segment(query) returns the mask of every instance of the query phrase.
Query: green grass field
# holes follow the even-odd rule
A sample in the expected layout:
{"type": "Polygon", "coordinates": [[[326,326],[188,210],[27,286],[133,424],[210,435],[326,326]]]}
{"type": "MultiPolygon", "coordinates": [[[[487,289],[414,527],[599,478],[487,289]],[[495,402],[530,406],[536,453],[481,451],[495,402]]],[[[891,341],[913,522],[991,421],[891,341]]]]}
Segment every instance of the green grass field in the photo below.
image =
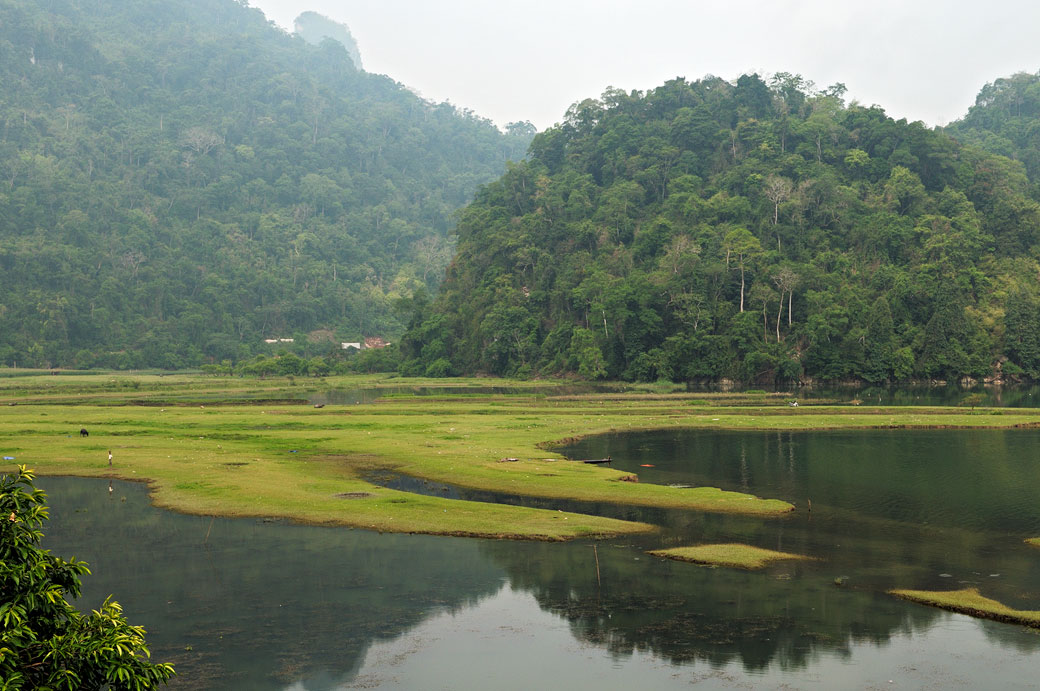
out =
{"type": "Polygon", "coordinates": [[[688,394],[646,387],[627,393],[554,395],[553,383],[479,379],[417,380],[372,376],[291,381],[173,375],[67,374],[0,378],[0,455],[16,458],[0,467],[26,464],[42,475],[109,477],[150,482],[154,503],[183,512],[232,516],[278,516],[311,523],[346,525],[384,531],[557,540],[653,530],[651,526],[593,516],[424,496],[377,487],[362,478],[371,471],[389,471],[464,487],[529,496],[732,513],[772,517],[794,510],[784,497],[761,498],[709,487],[683,489],[633,482],[632,474],[567,460],[547,449],[564,440],[607,432],[663,428],[816,429],[871,427],[1007,427],[1040,424],[1040,410],[1003,410],[999,416],[953,408],[886,408],[827,405],[788,408],[779,394],[688,394]],[[371,403],[313,407],[305,401],[309,391],[392,387],[392,394],[371,403]],[[435,388],[434,395],[416,395],[414,387],[435,388]],[[115,461],[109,469],[108,449],[115,461]]]}

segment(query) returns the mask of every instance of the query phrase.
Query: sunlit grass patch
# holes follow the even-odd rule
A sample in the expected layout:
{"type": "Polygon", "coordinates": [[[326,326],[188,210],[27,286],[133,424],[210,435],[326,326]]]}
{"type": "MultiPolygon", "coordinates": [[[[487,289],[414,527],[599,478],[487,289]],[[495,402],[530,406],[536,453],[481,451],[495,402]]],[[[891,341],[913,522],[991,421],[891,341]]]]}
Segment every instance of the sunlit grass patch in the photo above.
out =
{"type": "Polygon", "coordinates": [[[889,594],[906,600],[976,617],[1040,628],[1040,611],[1015,610],[997,601],[982,596],[976,588],[969,588],[961,590],[947,591],[889,590],[889,594]]]}
{"type": "Polygon", "coordinates": [[[777,551],[736,543],[726,543],[674,548],[650,551],[649,554],[676,560],[711,566],[722,566],[754,570],[761,569],[776,561],[787,561],[791,560],[812,561],[813,557],[777,551]]]}

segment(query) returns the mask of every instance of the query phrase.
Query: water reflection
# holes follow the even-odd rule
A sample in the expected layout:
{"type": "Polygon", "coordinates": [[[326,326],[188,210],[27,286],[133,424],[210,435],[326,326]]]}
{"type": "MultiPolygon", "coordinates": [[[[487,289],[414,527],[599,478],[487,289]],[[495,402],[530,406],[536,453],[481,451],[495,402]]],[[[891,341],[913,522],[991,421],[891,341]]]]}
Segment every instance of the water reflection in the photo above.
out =
{"type": "Polygon", "coordinates": [[[572,456],[611,454],[618,468],[639,473],[641,481],[745,488],[752,493],[795,501],[799,510],[787,520],[750,523],[723,518],[704,525],[697,542],[735,541],[810,555],[825,560],[834,577],[847,574],[851,585],[879,592],[895,587],[949,589],[971,586],[1014,607],[1035,609],[1040,590],[1040,555],[1021,540],[1040,534],[1040,508],[1032,491],[1040,482],[1040,467],[1035,462],[1035,450],[1040,444],[1040,430],[875,430],[869,431],[739,433],[720,431],[665,432],[611,435],[588,439],[565,450],[572,456]],[[650,460],[654,468],[640,467],[650,460]]]}
{"type": "Polygon", "coordinates": [[[985,386],[981,385],[963,386],[956,383],[938,386],[924,385],[908,386],[818,387],[792,392],[799,395],[811,396],[815,398],[832,398],[842,401],[858,401],[863,405],[886,405],[949,406],[958,405],[968,394],[980,394],[983,400],[975,405],[987,407],[1040,407],[1040,386],[1033,385],[985,386]]]}
{"type": "Polygon", "coordinates": [[[513,586],[531,592],[543,608],[568,620],[576,637],[603,646],[619,655],[629,655],[638,650],[649,650],[675,664],[701,660],[717,666],[737,662],[747,671],[763,671],[779,661],[782,668],[805,667],[822,649],[847,656],[856,644],[881,642],[897,631],[926,629],[941,613],[924,608],[907,608],[901,603],[872,592],[840,590],[819,575],[819,570],[804,564],[778,566],[765,574],[703,568],[652,558],[622,547],[608,546],[598,550],[602,585],[597,582],[592,548],[574,552],[572,560],[546,559],[553,546],[535,545],[513,550],[493,543],[484,547],[510,575],[513,586]]]}
{"type": "Polygon", "coordinates": [[[482,556],[477,541],[368,533],[249,520],[231,520],[173,514],[149,506],[144,486],[117,482],[114,499],[109,500],[105,481],[44,478],[39,483],[49,494],[52,511],[44,545],[56,553],[88,560],[93,574],[85,579],[80,608],[96,607],[107,594],[115,593],[132,623],[146,626],[155,659],[173,661],[181,675],[174,688],[277,689],[296,679],[310,688],[329,688],[329,680],[352,676],[373,641],[392,639],[433,614],[469,608],[502,588],[504,572],[482,556]]]}
{"type": "MultiPolygon", "coordinates": [[[[174,661],[181,675],[173,688],[251,689],[616,687],[631,684],[655,687],[773,685],[878,686],[899,675],[902,684],[974,687],[1026,685],[1040,656],[1040,638],[1020,627],[980,622],[892,599],[882,592],[893,586],[949,588],[971,583],[1011,605],[1035,609],[1040,589],[1040,556],[1020,542],[1021,537],[1040,533],[1040,508],[1030,501],[1028,488],[1036,485],[1035,452],[1040,432],[874,432],[738,434],[703,432],[611,436],[588,440],[571,452],[586,457],[613,456],[615,464],[637,470],[645,481],[715,484],[798,501],[801,511],[783,520],[770,520],[621,508],[614,511],[663,525],[658,534],[596,543],[543,544],[377,534],[351,530],[179,515],[149,507],[144,486],[118,482],[110,499],[106,480],[41,479],[53,506],[45,547],[92,563],[80,608],[94,607],[113,592],[133,622],[146,626],[156,659],[174,661]],[[739,541],[818,556],[822,561],[777,565],[761,573],[705,568],[648,557],[646,548],[715,540],[739,541]],[[813,513],[807,514],[802,498],[813,498],[813,513]]],[[[606,506],[584,505],[584,510],[608,512],[606,506]]]]}

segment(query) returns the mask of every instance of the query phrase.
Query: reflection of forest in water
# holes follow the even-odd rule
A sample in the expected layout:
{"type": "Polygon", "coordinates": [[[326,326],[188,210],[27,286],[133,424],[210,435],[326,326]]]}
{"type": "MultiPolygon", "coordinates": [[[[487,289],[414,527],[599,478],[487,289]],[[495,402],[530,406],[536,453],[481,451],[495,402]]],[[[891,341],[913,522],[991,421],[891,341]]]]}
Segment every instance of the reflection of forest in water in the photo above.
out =
{"type": "Polygon", "coordinates": [[[44,477],[38,484],[48,492],[53,518],[45,529],[45,546],[57,554],[88,560],[93,574],[84,578],[84,596],[76,603],[80,609],[94,608],[111,592],[124,607],[130,622],[145,626],[154,659],[174,662],[179,674],[170,687],[280,689],[293,680],[310,680],[307,688],[324,688],[355,673],[371,643],[394,638],[431,615],[470,607],[501,589],[504,575],[479,552],[479,542],[293,525],[280,521],[214,519],[181,515],[150,507],[144,485],[116,483],[115,499],[109,499],[106,481],[44,477]]]}
{"type": "MultiPolygon", "coordinates": [[[[815,556],[822,561],[773,566],[765,575],[658,562],[649,577],[642,559],[600,548],[601,567],[610,562],[617,571],[611,596],[581,595],[580,581],[566,585],[543,571],[527,576],[506,564],[511,552],[495,548],[495,559],[508,570],[514,583],[523,582],[546,608],[566,616],[580,634],[618,646],[648,646],[666,657],[682,661],[693,655],[716,661],[738,653],[748,669],[778,659],[786,665],[806,664],[815,648],[841,650],[861,641],[882,641],[896,632],[927,629],[941,613],[922,607],[909,607],[883,594],[894,586],[951,590],[971,586],[1014,607],[1036,610],[1040,592],[1040,554],[1021,540],[1040,532],[1040,508],[1034,500],[1040,474],[1035,458],[1040,431],[872,430],[806,433],[679,431],[608,435],[584,440],[564,450],[573,457],[613,457],[617,468],[639,472],[641,480],[666,484],[708,484],[796,501],[802,509],[783,520],[761,521],[720,516],[699,516],[684,524],[671,520],[657,540],[664,545],[735,541],[815,556]],[[644,602],[663,602],[669,597],[681,605],[653,608],[644,602]],[[806,513],[804,498],[813,498],[813,513],[806,513]],[[847,576],[847,586],[839,589],[833,581],[847,576]]],[[[1040,650],[1040,639],[1019,627],[985,625],[986,636],[1022,650],[1040,650]]]]}
{"type": "MultiPolygon", "coordinates": [[[[1040,433],[886,432],[802,434],[665,433],[600,437],[570,450],[576,455],[613,455],[617,465],[634,464],[645,481],[703,482],[797,500],[811,491],[815,511],[772,520],[623,508],[629,518],[648,517],[664,527],[659,534],[596,543],[547,544],[391,535],[272,522],[184,516],[148,507],[145,487],[120,483],[111,499],[104,481],[43,478],[53,509],[45,545],[59,554],[89,560],[94,574],[85,578],[81,608],[94,607],[111,591],[126,608],[130,621],[147,626],[155,659],[175,661],[183,687],[279,689],[292,682],[306,689],[334,688],[356,677],[371,646],[403,637],[443,613],[467,611],[501,599],[503,584],[532,595],[541,609],[567,621],[574,639],[608,651],[600,666],[647,651],[670,663],[733,664],[767,677],[818,666],[822,656],[851,659],[868,648],[912,632],[923,640],[947,614],[890,598],[883,591],[893,586],[955,588],[971,582],[998,599],[1035,609],[1040,555],[1022,545],[1018,533],[1031,522],[1040,535],[1040,507],[1023,504],[1037,479],[1025,452],[1040,439],[1040,433]],[[819,562],[779,564],[759,573],[706,568],[648,557],[647,548],[721,540],[746,542],[821,557],[819,562]],[[834,585],[837,576],[849,576],[845,588],[834,585]],[[638,467],[651,458],[655,468],[638,467]]],[[[986,638],[1003,648],[1037,654],[1040,638],[1015,625],[981,624],[986,638]]],[[[534,647],[526,636],[502,636],[495,654],[516,659],[534,647]]]]}
{"type": "Polygon", "coordinates": [[[908,405],[925,406],[940,405],[944,406],[959,405],[968,394],[981,394],[982,400],[975,405],[999,407],[1040,407],[1040,386],[1034,385],[987,386],[979,384],[969,387],[953,384],[942,386],[923,384],[915,386],[876,386],[812,387],[791,390],[792,396],[809,398],[830,399],[841,401],[858,401],[860,405],[908,405]]]}
{"type": "Polygon", "coordinates": [[[764,573],[705,568],[649,557],[626,547],[603,544],[598,547],[601,586],[597,584],[595,557],[591,545],[569,550],[569,559],[552,558],[553,545],[505,545],[487,542],[483,549],[510,574],[512,586],[532,593],[542,608],[569,620],[575,636],[607,648],[618,656],[630,655],[636,650],[649,650],[670,661],[680,663],[702,660],[718,666],[736,660],[747,670],[763,670],[776,662],[783,668],[804,667],[823,651],[848,656],[855,644],[884,642],[894,633],[927,629],[942,613],[922,607],[912,607],[881,594],[840,589],[822,579],[808,577],[806,565],[779,565],[764,573]]]}
{"type": "Polygon", "coordinates": [[[641,481],[665,484],[711,485],[794,501],[800,508],[786,519],[760,521],[712,516],[692,517],[688,528],[667,527],[662,542],[739,542],[804,554],[824,560],[808,570],[834,578],[846,574],[852,588],[882,592],[892,588],[953,589],[969,586],[1016,608],[1035,609],[1040,596],[1040,554],[1022,541],[1040,533],[1040,505],[1035,500],[1035,488],[1040,485],[1040,465],[1035,463],[1035,451],[1040,445],[1040,430],[864,430],[821,432],[778,432],[676,431],[603,436],[586,440],[565,450],[576,457],[614,457],[614,467],[639,472],[641,481]],[[810,498],[813,511],[805,511],[810,498]]]}

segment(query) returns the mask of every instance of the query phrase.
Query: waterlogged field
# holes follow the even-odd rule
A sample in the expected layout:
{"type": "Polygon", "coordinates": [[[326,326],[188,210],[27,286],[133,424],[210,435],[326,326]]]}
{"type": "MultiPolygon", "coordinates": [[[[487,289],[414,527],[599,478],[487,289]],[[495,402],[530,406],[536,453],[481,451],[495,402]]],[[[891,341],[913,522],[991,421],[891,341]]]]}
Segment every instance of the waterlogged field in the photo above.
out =
{"type": "Polygon", "coordinates": [[[650,469],[581,463],[554,451],[563,443],[607,433],[676,429],[785,430],[872,428],[1013,428],[1040,424],[1040,411],[1024,408],[882,407],[803,398],[801,407],[788,407],[789,394],[690,394],[664,388],[581,390],[573,384],[492,380],[410,380],[374,376],[311,381],[149,375],[65,374],[0,378],[0,450],[7,465],[27,464],[42,474],[88,476],[148,482],[156,505],[202,515],[278,517],[319,524],[338,524],[384,531],[558,540],[654,531],[652,523],[605,516],[589,507],[598,503],[778,518],[797,510],[810,511],[808,500],[772,486],[759,493],[716,487],[711,475],[693,482],[661,482],[650,469]],[[500,501],[505,496],[567,501],[575,512],[526,507],[500,501]],[[460,501],[454,487],[491,493],[484,502],[460,501]],[[413,480],[409,488],[377,480],[386,473],[413,480]],[[414,481],[438,484],[443,492],[423,491],[414,481]]]}
{"type": "Polygon", "coordinates": [[[182,688],[337,688],[424,685],[477,688],[502,682],[503,659],[516,662],[515,678],[543,685],[653,681],[654,686],[815,685],[823,678],[857,687],[902,682],[969,687],[999,679],[1008,685],[1023,684],[1040,648],[1026,627],[975,620],[900,600],[888,591],[914,589],[920,602],[958,609],[935,591],[981,592],[959,611],[1035,612],[1040,551],[1023,540],[1040,535],[1040,517],[1031,507],[1031,450],[1040,410],[857,406],[802,397],[794,409],[783,394],[686,394],[663,388],[587,390],[572,385],[478,380],[412,381],[371,377],[309,382],[158,376],[63,375],[0,378],[0,450],[6,467],[25,462],[43,475],[79,475],[91,481],[40,478],[57,508],[48,548],[93,562],[84,600],[116,592],[132,620],[148,627],[157,658],[177,663],[182,688]],[[379,534],[375,532],[524,538],[525,542],[379,534]],[[494,663],[456,664],[466,649],[494,663]],[[652,556],[653,551],[722,567],[714,568],[652,556]],[[181,517],[142,505],[146,491],[152,504],[181,511],[181,517]],[[611,456],[610,467],[570,461],[611,456]],[[295,526],[291,523],[360,527],[367,531],[295,526]]]}
{"type": "Polygon", "coordinates": [[[784,395],[673,394],[654,390],[576,394],[541,383],[476,380],[407,380],[366,377],[310,382],[181,376],[65,375],[0,379],[0,454],[45,475],[70,475],[148,481],[155,504],[185,512],[208,515],[281,517],[309,523],[348,525],[382,531],[550,539],[613,535],[654,530],[643,522],[493,503],[482,504],[391,489],[369,482],[375,470],[477,490],[551,499],[777,517],[794,510],[799,497],[764,496],[716,488],[709,482],[683,488],[640,482],[638,469],[623,471],[569,460],[552,450],[554,443],[609,432],[667,428],[796,429],[878,427],[1009,427],[1038,424],[1040,413],[1030,409],[892,408],[830,405],[786,407],[784,395]],[[334,391],[348,392],[338,404],[311,405],[334,391]],[[385,395],[365,398],[360,391],[386,387],[385,395]]]}

